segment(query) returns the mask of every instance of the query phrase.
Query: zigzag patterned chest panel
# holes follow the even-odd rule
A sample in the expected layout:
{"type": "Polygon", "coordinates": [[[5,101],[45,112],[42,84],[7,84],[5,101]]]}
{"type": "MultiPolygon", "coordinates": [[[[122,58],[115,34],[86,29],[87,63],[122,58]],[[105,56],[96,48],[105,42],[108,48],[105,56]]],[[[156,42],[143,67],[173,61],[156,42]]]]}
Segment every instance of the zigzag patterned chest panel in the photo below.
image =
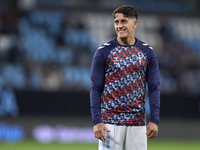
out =
{"type": "Polygon", "coordinates": [[[148,59],[145,53],[144,53],[138,48],[134,46],[130,47],[118,46],[111,50],[106,63],[105,72],[105,83],[103,92],[102,97],[101,109],[102,119],[105,123],[108,123],[122,125],[137,126],[141,126],[145,125],[145,102],[144,97],[145,99],[146,81],[146,74],[148,63],[148,59]]]}

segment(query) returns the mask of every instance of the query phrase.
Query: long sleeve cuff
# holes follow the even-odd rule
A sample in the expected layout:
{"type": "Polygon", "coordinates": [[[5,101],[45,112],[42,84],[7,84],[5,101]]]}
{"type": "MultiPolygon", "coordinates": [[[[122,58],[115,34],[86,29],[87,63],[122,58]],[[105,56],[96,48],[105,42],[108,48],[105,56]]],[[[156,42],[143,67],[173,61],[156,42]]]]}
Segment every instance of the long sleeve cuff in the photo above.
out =
{"type": "Polygon", "coordinates": [[[156,124],[158,127],[159,121],[157,119],[151,118],[150,117],[150,122],[152,122],[156,124]]]}

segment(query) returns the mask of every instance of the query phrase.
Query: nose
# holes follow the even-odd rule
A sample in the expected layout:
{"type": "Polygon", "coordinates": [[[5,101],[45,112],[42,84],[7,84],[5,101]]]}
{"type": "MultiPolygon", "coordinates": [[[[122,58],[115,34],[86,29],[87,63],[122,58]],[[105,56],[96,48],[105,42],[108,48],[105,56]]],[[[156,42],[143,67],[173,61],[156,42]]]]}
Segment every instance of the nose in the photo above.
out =
{"type": "Polygon", "coordinates": [[[117,25],[117,28],[121,28],[122,26],[123,25],[119,22],[117,25]]]}

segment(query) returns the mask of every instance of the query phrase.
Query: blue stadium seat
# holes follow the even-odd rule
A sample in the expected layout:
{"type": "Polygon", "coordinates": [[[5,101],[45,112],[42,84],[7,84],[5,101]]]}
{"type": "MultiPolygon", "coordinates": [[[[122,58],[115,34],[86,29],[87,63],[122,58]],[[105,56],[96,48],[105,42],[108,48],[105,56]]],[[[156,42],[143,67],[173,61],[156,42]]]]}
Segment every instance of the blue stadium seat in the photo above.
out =
{"type": "Polygon", "coordinates": [[[5,65],[3,69],[2,74],[7,83],[8,83],[14,87],[19,89],[20,88],[24,87],[25,85],[25,75],[23,66],[18,64],[17,65],[13,65],[10,64],[6,65],[5,65]]]}

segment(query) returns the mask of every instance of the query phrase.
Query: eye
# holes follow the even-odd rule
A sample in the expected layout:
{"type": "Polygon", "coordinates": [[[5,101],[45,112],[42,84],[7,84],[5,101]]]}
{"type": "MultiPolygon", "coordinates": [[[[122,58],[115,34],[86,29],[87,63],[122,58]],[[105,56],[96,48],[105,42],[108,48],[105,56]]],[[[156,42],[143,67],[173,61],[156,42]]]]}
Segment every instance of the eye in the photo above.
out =
{"type": "Polygon", "coordinates": [[[118,24],[120,22],[117,20],[116,19],[115,24],[118,24]]]}
{"type": "Polygon", "coordinates": [[[124,19],[120,21],[123,23],[127,23],[127,21],[128,20],[124,19]]]}

